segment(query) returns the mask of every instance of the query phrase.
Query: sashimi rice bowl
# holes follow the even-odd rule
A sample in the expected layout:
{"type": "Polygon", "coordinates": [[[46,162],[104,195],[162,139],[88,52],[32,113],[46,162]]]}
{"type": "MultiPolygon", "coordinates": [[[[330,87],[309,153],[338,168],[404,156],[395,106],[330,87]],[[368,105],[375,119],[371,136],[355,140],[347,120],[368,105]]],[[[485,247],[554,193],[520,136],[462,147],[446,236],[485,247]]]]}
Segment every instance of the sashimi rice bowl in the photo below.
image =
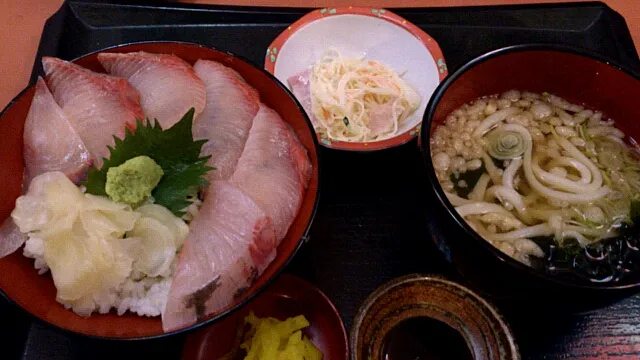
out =
{"type": "Polygon", "coordinates": [[[188,329],[220,317],[245,303],[270,282],[292,257],[308,230],[316,205],[318,181],[317,144],[307,117],[287,90],[273,77],[243,60],[219,51],[185,43],[156,42],[127,45],[100,51],[70,62],[50,56],[41,59],[45,75],[13,101],[0,117],[0,179],[5,187],[0,197],[0,289],[7,298],[35,316],[58,327],[86,335],[107,338],[147,338],[188,329]]]}

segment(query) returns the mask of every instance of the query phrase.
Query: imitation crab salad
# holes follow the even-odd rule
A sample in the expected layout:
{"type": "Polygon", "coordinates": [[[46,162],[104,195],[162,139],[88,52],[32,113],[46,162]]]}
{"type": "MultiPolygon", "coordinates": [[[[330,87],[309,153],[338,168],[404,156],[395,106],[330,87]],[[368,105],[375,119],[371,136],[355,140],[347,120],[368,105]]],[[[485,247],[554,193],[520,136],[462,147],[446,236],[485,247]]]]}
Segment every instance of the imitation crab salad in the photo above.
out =
{"type": "Polygon", "coordinates": [[[407,117],[414,113],[421,103],[420,95],[396,72],[389,66],[377,61],[360,58],[344,58],[337,49],[329,49],[319,60],[308,69],[288,79],[289,85],[309,116],[317,133],[332,140],[352,142],[367,142],[388,139],[398,135],[399,129],[407,117]]]}

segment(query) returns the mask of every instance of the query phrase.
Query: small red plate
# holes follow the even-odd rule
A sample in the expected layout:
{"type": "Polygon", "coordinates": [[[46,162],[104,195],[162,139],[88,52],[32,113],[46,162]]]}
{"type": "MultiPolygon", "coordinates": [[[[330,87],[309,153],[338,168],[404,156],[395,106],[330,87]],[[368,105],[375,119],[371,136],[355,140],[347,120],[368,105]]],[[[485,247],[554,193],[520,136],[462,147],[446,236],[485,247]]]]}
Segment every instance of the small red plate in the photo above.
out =
{"type": "Polygon", "coordinates": [[[252,310],[257,317],[274,317],[281,320],[302,314],[310,322],[310,327],[306,328],[304,334],[322,351],[325,360],[347,360],[349,356],[347,334],[341,318],[336,309],[327,296],[310,283],[291,275],[283,274],[264,292],[244,307],[211,326],[205,327],[188,336],[183,351],[182,360],[217,360],[232,350],[235,340],[237,327],[243,325],[244,319],[252,310]]]}

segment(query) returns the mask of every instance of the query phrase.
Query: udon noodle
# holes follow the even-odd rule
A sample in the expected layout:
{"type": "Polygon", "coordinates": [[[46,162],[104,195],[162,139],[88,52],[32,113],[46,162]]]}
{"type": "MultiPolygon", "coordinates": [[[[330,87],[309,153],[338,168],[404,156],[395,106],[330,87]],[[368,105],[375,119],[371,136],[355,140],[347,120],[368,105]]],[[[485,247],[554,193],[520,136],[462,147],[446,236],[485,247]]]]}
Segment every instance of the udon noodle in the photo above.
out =
{"type": "Polygon", "coordinates": [[[454,111],[434,130],[430,141],[432,161],[438,179],[448,199],[457,211],[478,234],[506,254],[529,266],[538,259],[548,259],[550,250],[569,246],[583,248],[625,235],[633,225],[640,189],[640,158],[637,146],[625,144],[625,134],[610,120],[605,120],[601,112],[591,110],[548,93],[538,94],[513,90],[501,94],[481,98],[454,111]]]}

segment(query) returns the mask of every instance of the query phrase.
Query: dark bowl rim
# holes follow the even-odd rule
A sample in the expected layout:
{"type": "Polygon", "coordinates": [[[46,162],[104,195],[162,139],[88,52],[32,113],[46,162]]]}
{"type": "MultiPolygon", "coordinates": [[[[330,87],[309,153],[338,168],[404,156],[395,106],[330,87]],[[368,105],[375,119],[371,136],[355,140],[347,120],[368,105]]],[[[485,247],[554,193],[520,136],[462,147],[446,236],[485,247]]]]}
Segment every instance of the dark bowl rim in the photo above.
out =
{"type": "MultiPolygon", "coordinates": [[[[330,312],[323,312],[324,317],[334,317],[338,321],[343,340],[342,344],[345,346],[344,360],[348,360],[350,355],[349,340],[345,325],[340,313],[331,299],[317,286],[311,282],[297,275],[285,272],[275,281],[278,286],[282,287],[287,290],[272,293],[275,295],[279,294],[288,296],[289,290],[290,289],[289,282],[293,282],[294,286],[299,285],[312,293],[314,297],[319,297],[324,304],[328,305],[330,312]]],[[[184,360],[188,345],[194,345],[194,340],[199,340],[199,335],[209,330],[201,329],[200,332],[193,332],[186,337],[185,342],[185,346],[182,351],[180,359],[184,360]]],[[[267,295],[273,290],[272,286],[264,291],[263,295],[267,295]]],[[[250,308],[252,304],[248,304],[247,307],[250,308]]],[[[196,342],[195,344],[199,344],[201,342],[196,342]]]]}
{"type": "MultiPolygon", "coordinates": [[[[296,246],[280,268],[276,270],[275,274],[253,293],[248,295],[245,299],[234,306],[206,320],[181,329],[154,335],[138,337],[110,337],[87,334],[59,326],[36,316],[18,304],[0,289],[0,295],[12,305],[18,308],[34,319],[65,333],[86,338],[111,341],[125,341],[129,342],[160,339],[188,333],[219,320],[244,306],[268,288],[285,270],[304,243],[308,241],[308,234],[317,213],[321,192],[321,157],[320,146],[309,118],[300,103],[287,88],[284,84],[268,72],[245,57],[211,46],[205,46],[200,44],[182,41],[161,41],[147,41],[129,42],[99,49],[74,58],[70,62],[75,62],[86,57],[91,56],[104,51],[139,45],[166,44],[184,45],[212,50],[225,54],[244,62],[262,73],[279,87],[294,103],[305,121],[312,138],[318,164],[317,168],[318,184],[315,199],[308,223],[296,246]]],[[[0,121],[9,109],[35,85],[30,84],[11,100],[0,113],[0,121]]]]}
{"type": "Polygon", "coordinates": [[[461,216],[456,212],[454,207],[446,197],[438,181],[432,164],[429,139],[432,121],[438,104],[451,85],[470,69],[494,58],[513,53],[531,51],[547,51],[565,53],[581,56],[604,64],[620,71],[640,82],[640,72],[634,70],[607,57],[581,47],[543,43],[526,43],[499,48],[485,53],[466,62],[449,75],[436,89],[427,106],[423,119],[419,137],[420,148],[427,171],[430,184],[439,200],[451,217],[457,224],[460,230],[464,231],[474,241],[479,243],[498,259],[519,270],[535,276],[542,280],[566,287],[603,292],[610,291],[627,290],[640,287],[640,281],[634,283],[621,285],[579,283],[575,283],[541,272],[521,263],[505,254],[485,240],[471,228],[461,216]]]}
{"type": "Polygon", "coordinates": [[[351,360],[356,360],[358,338],[363,320],[373,305],[388,292],[401,285],[409,283],[417,283],[423,286],[430,286],[434,283],[440,283],[460,290],[482,305],[490,316],[499,323],[501,329],[509,341],[511,355],[513,355],[512,360],[516,360],[520,358],[519,348],[513,332],[509,324],[504,318],[496,306],[473,290],[462,285],[439,274],[434,274],[412,273],[392,279],[382,284],[367,296],[358,309],[354,317],[352,326],[350,331],[349,342],[351,356],[351,360]]]}
{"type": "Polygon", "coordinates": [[[288,273],[285,273],[281,276],[294,280],[294,282],[297,282],[306,286],[322,298],[324,302],[328,305],[331,310],[331,315],[336,317],[340,326],[341,334],[342,332],[343,343],[345,347],[345,355],[344,359],[348,360],[350,356],[350,352],[349,339],[347,331],[344,322],[341,315],[339,311],[331,299],[319,288],[314,284],[307,280],[296,275],[288,273]]]}

